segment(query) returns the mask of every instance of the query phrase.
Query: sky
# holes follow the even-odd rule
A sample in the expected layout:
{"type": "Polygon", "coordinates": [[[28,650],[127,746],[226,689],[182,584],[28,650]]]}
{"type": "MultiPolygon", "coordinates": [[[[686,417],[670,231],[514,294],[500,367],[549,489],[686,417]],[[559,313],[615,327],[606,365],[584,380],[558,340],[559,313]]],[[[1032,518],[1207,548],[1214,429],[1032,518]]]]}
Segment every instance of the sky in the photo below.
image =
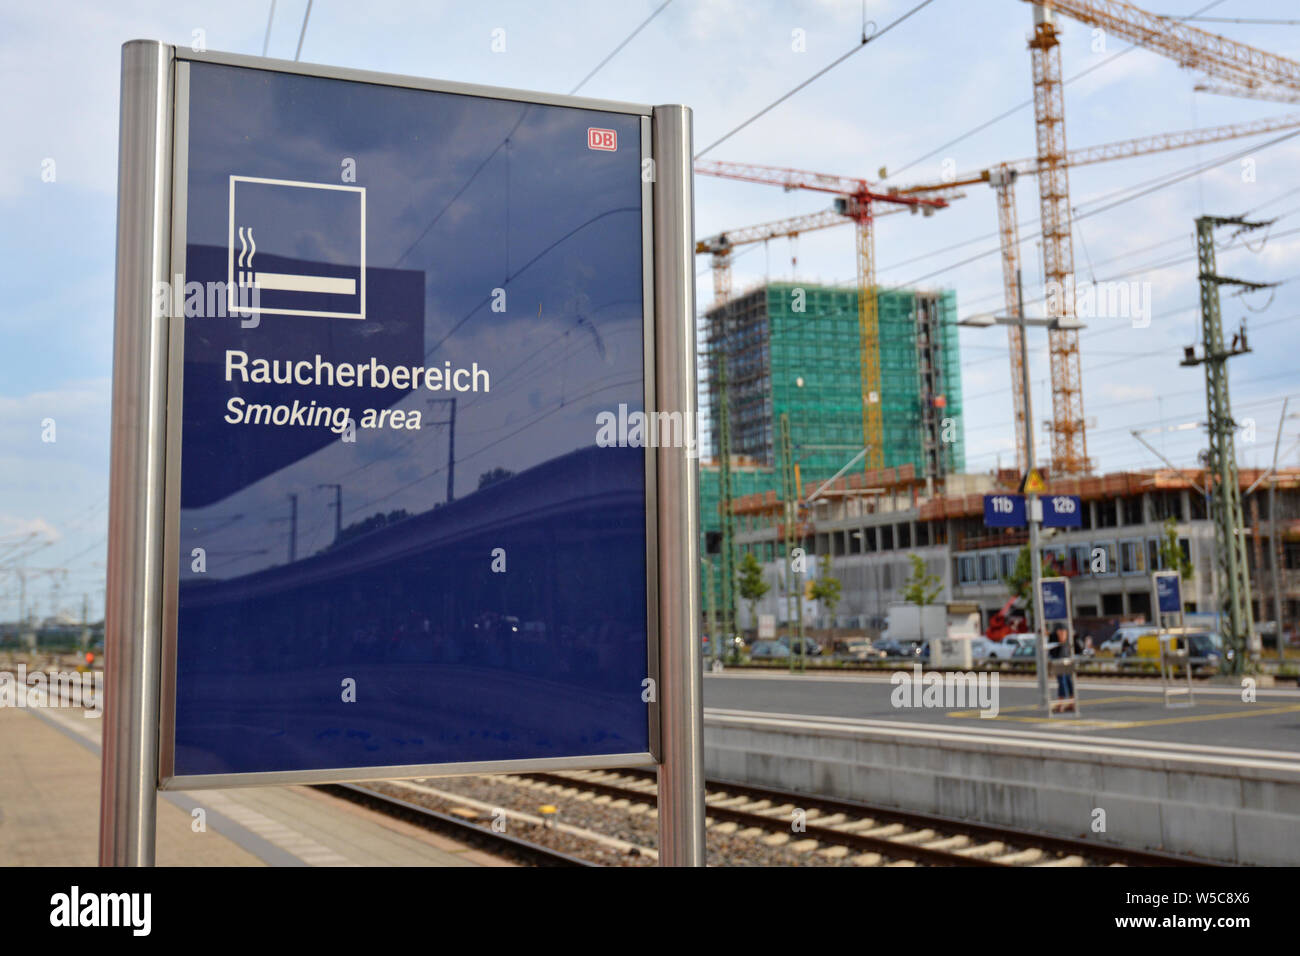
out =
{"type": "MultiPolygon", "coordinates": [[[[268,35],[269,2],[48,2],[0,7],[0,73],[9,92],[0,108],[0,437],[0,621],[17,616],[19,564],[28,570],[27,598],[41,617],[56,610],[102,617],[107,514],[120,44],[136,37],[239,53],[294,58],[307,0],[279,0],[268,35]]],[[[1270,462],[1285,397],[1300,398],[1293,327],[1300,311],[1300,169],[1300,137],[1276,133],[1071,170],[1076,275],[1082,281],[1129,282],[1150,304],[1150,318],[1088,318],[1080,344],[1090,454],[1101,471],[1158,467],[1161,461],[1129,434],[1136,427],[1176,465],[1193,465],[1205,435],[1195,424],[1205,418],[1203,371],[1177,365],[1198,334],[1194,218],[1203,214],[1280,217],[1247,243],[1220,233],[1219,272],[1281,283],[1276,289],[1222,299],[1226,328],[1248,319],[1252,352],[1229,363],[1240,460],[1246,467],[1270,462]]],[[[1032,97],[1029,51],[1032,7],[1022,0],[936,0],[710,151],[704,157],[813,170],[908,185],[1035,154],[1032,97]]],[[[865,15],[870,33],[914,6],[916,0],[674,0],[581,87],[582,95],[644,103],[683,103],[693,108],[697,153],[859,43],[865,15]]],[[[302,61],[567,94],[660,5],[661,0],[424,2],[317,0],[302,38],[302,61]]],[[[1075,148],[1157,133],[1262,119],[1300,108],[1194,92],[1200,74],[1066,19],[1060,48],[1066,78],[1065,109],[1068,145],[1075,148]]],[[[979,185],[932,217],[890,216],[876,224],[876,256],[880,283],[954,289],[962,317],[1002,306],[993,193],[979,185]]],[[[961,330],[968,469],[976,472],[1015,462],[1006,336],[998,330],[961,330]]],[[[856,274],[852,230],[845,226],[748,247],[735,258],[732,283],[737,290],[767,278],[851,284],[856,274]]],[[[695,183],[698,236],[828,208],[830,196],[700,176],[695,183]]],[[[1037,187],[1026,178],[1016,188],[1029,310],[1042,309],[1037,187]]],[[[1300,25],[1200,22],[1197,26],[1300,60],[1300,25]]],[[[1295,5],[1277,0],[1220,0],[1202,15],[1230,19],[1295,19],[1295,5]]],[[[1030,337],[1035,418],[1050,411],[1046,334],[1030,337]]],[[[1210,0],[1143,0],[1154,13],[1183,16],[1211,5],[1210,0]]],[[[1283,421],[1283,464],[1296,464],[1300,421],[1283,421]]],[[[713,299],[707,257],[698,258],[700,306],[713,299]]]]}

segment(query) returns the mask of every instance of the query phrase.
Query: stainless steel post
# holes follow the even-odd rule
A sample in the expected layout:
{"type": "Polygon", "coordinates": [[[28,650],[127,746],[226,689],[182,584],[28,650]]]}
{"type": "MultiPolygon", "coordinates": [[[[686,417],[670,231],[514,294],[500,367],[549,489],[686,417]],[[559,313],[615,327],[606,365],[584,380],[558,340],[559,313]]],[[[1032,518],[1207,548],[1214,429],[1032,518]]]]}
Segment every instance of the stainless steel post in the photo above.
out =
{"type": "Polygon", "coordinates": [[[170,261],[170,219],[174,49],[154,41],[131,41],[123,45],[121,83],[109,521],[106,602],[105,670],[99,860],[101,865],[144,866],[154,863],[157,765],[162,563],[167,316],[154,314],[154,283],[168,280],[170,261]]]}
{"type": "MultiPolygon", "coordinates": [[[[1025,502],[1031,566],[1032,606],[1037,637],[1036,650],[1037,687],[1040,701],[1046,713],[1050,714],[1050,704],[1045,626],[1041,588],[1041,559],[1039,551],[1039,516],[1037,494],[1029,493],[1025,502]]],[[[1027,339],[1021,271],[1017,267],[1017,319],[1021,333],[1020,342],[1025,442],[1027,473],[1035,468],[1035,450],[1032,413],[1031,382],[1029,374],[1027,339]]]]}
{"type": "MultiPolygon", "coordinates": [[[[657,448],[659,572],[661,763],[659,770],[659,862],[665,866],[701,866],[705,864],[702,701],[702,669],[699,638],[698,535],[699,524],[696,462],[685,448],[657,448]]],[[[692,113],[683,106],[660,106],[653,113],[655,311],[657,412],[681,412],[684,425],[693,435],[696,423],[696,384],[692,138],[692,113]]]]}

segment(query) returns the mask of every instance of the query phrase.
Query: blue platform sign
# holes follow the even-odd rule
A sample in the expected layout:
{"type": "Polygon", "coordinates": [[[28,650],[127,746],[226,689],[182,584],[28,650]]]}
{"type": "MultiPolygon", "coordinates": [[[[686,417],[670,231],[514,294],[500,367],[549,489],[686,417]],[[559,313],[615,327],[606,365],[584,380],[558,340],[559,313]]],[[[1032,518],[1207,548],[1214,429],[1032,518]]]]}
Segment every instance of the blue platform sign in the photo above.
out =
{"type": "Polygon", "coordinates": [[[1158,612],[1162,614],[1181,614],[1183,610],[1181,595],[1181,580],[1178,572],[1157,572],[1153,575],[1155,586],[1158,612]]]}
{"type": "Polygon", "coordinates": [[[1082,526],[1082,505],[1080,496],[1064,495],[1045,495],[1040,497],[1043,509],[1043,526],[1048,527],[1077,528],[1082,526]]]}
{"type": "Polygon", "coordinates": [[[984,524],[988,527],[1026,527],[1026,501],[1024,495],[1014,494],[993,494],[984,496],[984,524]]]}
{"type": "Polygon", "coordinates": [[[649,683],[647,450],[626,425],[646,409],[646,283],[650,264],[644,111],[262,69],[179,51],[175,220],[184,230],[173,270],[185,294],[171,296],[173,355],[169,458],[179,463],[167,556],[170,568],[160,777],[166,788],[391,776],[470,765],[498,769],[506,762],[649,756],[655,692],[649,683]]]}
{"type": "Polygon", "coordinates": [[[1063,578],[1045,578],[1040,581],[1044,617],[1045,621],[1069,621],[1070,617],[1068,593],[1068,581],[1063,578]]]}

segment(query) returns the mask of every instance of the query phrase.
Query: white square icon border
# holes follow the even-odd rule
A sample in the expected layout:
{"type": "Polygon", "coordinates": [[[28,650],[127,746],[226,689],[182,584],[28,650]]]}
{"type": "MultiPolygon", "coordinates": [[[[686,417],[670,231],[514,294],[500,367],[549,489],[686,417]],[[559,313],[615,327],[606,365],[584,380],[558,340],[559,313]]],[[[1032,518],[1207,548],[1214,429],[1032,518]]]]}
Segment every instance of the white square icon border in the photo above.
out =
{"type": "Polygon", "coordinates": [[[366,187],[233,175],[229,178],[229,216],[227,298],[231,314],[273,314],[313,316],[362,320],[366,318],[366,187]],[[253,307],[240,302],[236,299],[235,254],[236,232],[235,205],[236,185],[241,182],[327,190],[334,190],[358,193],[360,198],[360,259],[359,312],[335,312],[295,309],[253,307]]]}

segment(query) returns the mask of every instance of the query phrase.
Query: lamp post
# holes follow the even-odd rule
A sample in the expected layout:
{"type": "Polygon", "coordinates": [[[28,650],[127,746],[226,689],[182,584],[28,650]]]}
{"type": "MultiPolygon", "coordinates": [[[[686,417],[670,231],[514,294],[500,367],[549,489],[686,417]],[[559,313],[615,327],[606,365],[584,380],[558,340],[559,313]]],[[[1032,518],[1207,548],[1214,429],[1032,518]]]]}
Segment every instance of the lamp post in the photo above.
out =
{"type": "MultiPolygon", "coordinates": [[[[1053,330],[1078,330],[1085,326],[1072,318],[1030,318],[1025,315],[1021,270],[1016,271],[1017,295],[1017,315],[1011,316],[982,313],[961,320],[958,324],[966,327],[987,328],[997,325],[1010,325],[1020,327],[1020,369],[1023,400],[1024,436],[1026,455],[1026,478],[1035,468],[1035,450],[1026,330],[1031,327],[1053,330]]],[[[1041,557],[1039,551],[1039,530],[1042,518],[1041,504],[1035,491],[1026,491],[1026,517],[1028,529],[1031,571],[1032,605],[1037,636],[1036,645],[1037,691],[1044,712],[1050,714],[1050,697],[1048,684],[1046,638],[1041,589],[1041,557]]]]}

